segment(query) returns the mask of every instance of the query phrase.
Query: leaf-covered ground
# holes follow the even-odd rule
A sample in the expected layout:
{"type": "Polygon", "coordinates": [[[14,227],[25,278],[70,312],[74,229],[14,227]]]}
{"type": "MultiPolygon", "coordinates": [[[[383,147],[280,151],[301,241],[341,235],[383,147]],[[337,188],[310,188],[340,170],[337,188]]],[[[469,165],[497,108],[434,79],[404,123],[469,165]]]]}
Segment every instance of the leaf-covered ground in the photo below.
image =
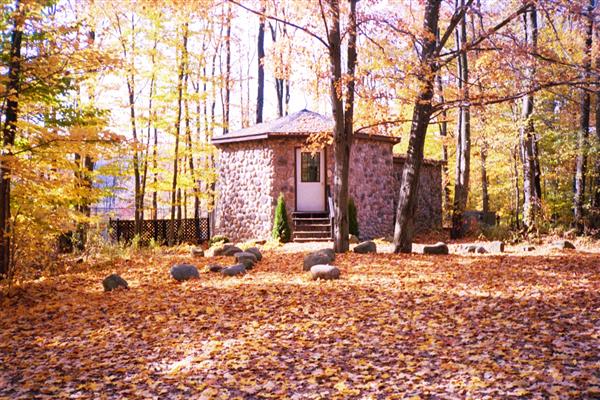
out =
{"type": "Polygon", "coordinates": [[[562,252],[487,256],[360,255],[352,254],[337,256],[343,278],[332,282],[312,282],[302,270],[302,253],[269,252],[253,271],[241,279],[203,273],[200,279],[179,284],[169,278],[168,269],[174,261],[192,261],[201,268],[205,263],[225,259],[194,259],[181,255],[150,254],[102,268],[36,281],[24,286],[15,297],[0,299],[0,398],[6,398],[336,398],[600,398],[600,254],[566,251],[562,252]],[[100,280],[110,272],[117,272],[130,282],[131,290],[103,293],[100,280]]]}

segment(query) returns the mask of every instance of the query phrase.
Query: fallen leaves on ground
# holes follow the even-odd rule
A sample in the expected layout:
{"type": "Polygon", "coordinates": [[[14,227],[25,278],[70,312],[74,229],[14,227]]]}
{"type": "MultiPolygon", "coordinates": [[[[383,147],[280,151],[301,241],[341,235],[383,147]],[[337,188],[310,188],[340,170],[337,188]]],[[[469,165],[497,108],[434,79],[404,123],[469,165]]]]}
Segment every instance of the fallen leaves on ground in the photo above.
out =
{"type": "Polygon", "coordinates": [[[111,266],[32,282],[20,289],[19,296],[0,300],[0,397],[35,398],[312,398],[592,398],[600,396],[600,255],[571,252],[536,256],[510,255],[493,256],[339,255],[335,263],[343,273],[340,281],[312,281],[302,270],[302,254],[266,252],[263,261],[244,278],[224,278],[217,274],[202,274],[200,279],[179,284],[168,277],[168,270],[174,261],[189,261],[201,268],[208,262],[226,262],[225,258],[197,259],[156,253],[111,266]],[[100,279],[114,271],[129,281],[130,290],[103,293],[100,279]]]}

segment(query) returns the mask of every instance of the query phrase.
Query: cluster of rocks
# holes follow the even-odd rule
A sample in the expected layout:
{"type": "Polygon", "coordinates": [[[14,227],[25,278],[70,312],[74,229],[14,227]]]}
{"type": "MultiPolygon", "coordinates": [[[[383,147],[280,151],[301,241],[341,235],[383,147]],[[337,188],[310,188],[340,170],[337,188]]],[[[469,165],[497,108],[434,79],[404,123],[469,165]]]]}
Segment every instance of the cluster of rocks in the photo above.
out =
{"type": "Polygon", "coordinates": [[[458,252],[467,253],[487,254],[488,253],[500,253],[504,252],[504,248],[505,246],[504,242],[500,241],[494,241],[478,244],[463,244],[458,247],[458,252]]]}
{"type": "Polygon", "coordinates": [[[566,240],[559,240],[554,242],[553,242],[551,246],[552,249],[558,249],[562,250],[567,249],[576,249],[576,247],[570,241],[566,240]]]}
{"type": "Polygon", "coordinates": [[[209,272],[220,273],[225,276],[233,276],[244,275],[249,270],[253,269],[256,263],[262,260],[262,255],[260,251],[257,247],[253,247],[249,248],[244,251],[235,245],[226,244],[208,250],[212,256],[235,256],[236,264],[227,267],[216,264],[211,264],[206,267],[209,272]]]}
{"type": "Polygon", "coordinates": [[[303,267],[304,271],[310,271],[313,280],[321,279],[328,280],[332,280],[339,279],[340,275],[340,270],[331,264],[335,259],[335,252],[331,249],[322,249],[315,252],[310,253],[304,257],[303,267]]]}

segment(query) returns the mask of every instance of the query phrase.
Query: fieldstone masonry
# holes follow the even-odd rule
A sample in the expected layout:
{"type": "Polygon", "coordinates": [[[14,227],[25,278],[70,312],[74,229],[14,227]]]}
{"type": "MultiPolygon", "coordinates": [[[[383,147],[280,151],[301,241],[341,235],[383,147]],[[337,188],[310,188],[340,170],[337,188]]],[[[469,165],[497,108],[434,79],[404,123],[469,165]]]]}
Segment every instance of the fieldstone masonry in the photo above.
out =
{"type": "Polygon", "coordinates": [[[251,141],[234,143],[221,147],[217,165],[219,177],[216,184],[217,198],[215,213],[215,227],[216,233],[224,235],[233,240],[260,237],[258,238],[268,237],[272,227],[273,211],[272,205],[274,201],[272,187],[274,179],[273,156],[272,149],[263,141],[251,141]]]}
{"type": "MultiPolygon", "coordinates": [[[[441,167],[442,165],[440,161],[424,160],[420,173],[417,207],[415,218],[415,232],[424,232],[437,229],[441,229],[442,225],[442,178],[441,167]]],[[[396,208],[398,203],[398,193],[400,188],[405,157],[397,156],[394,159],[394,190],[396,194],[394,198],[394,208],[396,208]]]]}

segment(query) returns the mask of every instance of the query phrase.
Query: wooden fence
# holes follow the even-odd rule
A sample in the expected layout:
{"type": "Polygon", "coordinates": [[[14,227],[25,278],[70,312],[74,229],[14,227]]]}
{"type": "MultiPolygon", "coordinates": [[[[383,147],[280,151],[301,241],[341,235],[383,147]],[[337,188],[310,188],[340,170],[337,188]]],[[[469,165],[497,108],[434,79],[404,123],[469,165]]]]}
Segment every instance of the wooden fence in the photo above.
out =
{"type": "MultiPolygon", "coordinates": [[[[172,227],[174,228],[173,234],[174,240],[173,244],[188,243],[198,244],[210,239],[210,227],[209,218],[203,218],[193,219],[189,219],[175,220],[173,225],[171,219],[147,220],[143,220],[142,225],[140,243],[146,244],[153,240],[157,243],[167,244],[172,227]]],[[[117,241],[131,242],[135,235],[135,221],[131,220],[111,220],[109,222],[109,230],[111,239],[117,241]]]]}

